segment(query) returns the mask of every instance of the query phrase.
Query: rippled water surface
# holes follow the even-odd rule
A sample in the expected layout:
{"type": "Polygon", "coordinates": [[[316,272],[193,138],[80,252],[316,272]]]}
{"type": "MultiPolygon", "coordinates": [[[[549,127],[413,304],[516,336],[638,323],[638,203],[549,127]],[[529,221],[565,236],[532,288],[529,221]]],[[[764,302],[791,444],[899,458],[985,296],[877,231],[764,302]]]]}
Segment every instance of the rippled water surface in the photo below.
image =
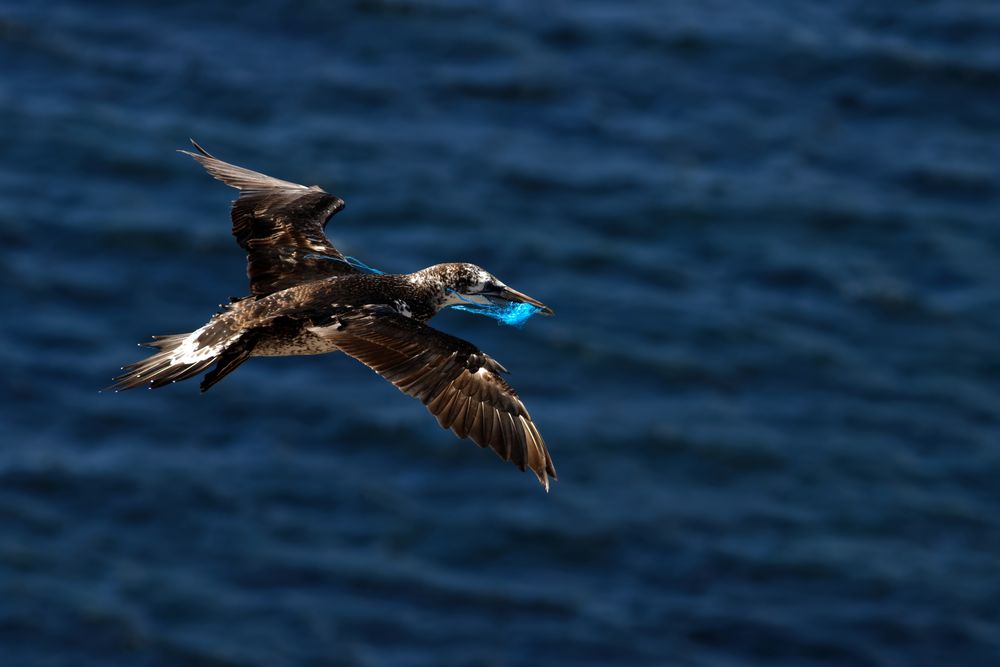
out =
{"type": "Polygon", "coordinates": [[[0,265],[4,310],[0,339],[0,662],[4,665],[316,665],[491,666],[1000,665],[1000,5],[993,2],[494,2],[197,2],[150,4],[0,2],[0,265]],[[195,329],[228,297],[246,292],[243,257],[228,233],[228,191],[175,151],[191,135],[221,157],[291,180],[320,184],[348,201],[328,232],[345,251],[387,271],[404,272],[442,261],[473,260],[557,311],[518,330],[460,312],[442,314],[434,325],[473,341],[505,364],[549,444],[561,478],[546,497],[531,477],[441,430],[420,405],[344,356],[253,360],[204,396],[192,381],[154,392],[98,393],[147,336],[195,329]]]}

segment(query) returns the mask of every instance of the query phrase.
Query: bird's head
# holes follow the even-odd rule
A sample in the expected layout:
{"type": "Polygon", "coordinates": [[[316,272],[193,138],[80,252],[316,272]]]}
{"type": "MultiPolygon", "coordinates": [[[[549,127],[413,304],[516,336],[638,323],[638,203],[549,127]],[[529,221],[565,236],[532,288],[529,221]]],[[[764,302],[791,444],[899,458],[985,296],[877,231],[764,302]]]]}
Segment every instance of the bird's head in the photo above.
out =
{"type": "Polygon", "coordinates": [[[537,300],[509,287],[493,275],[478,266],[467,263],[438,264],[415,274],[427,281],[431,281],[440,285],[442,299],[439,308],[451,307],[493,317],[507,324],[521,324],[533,314],[552,315],[554,310],[537,300]]]}

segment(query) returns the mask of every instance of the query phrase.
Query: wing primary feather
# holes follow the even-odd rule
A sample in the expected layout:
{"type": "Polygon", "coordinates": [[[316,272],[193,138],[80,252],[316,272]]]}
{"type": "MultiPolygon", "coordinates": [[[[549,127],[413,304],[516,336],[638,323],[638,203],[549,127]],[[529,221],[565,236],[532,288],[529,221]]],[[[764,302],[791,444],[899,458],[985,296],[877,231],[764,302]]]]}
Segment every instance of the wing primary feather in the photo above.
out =
{"type": "Polygon", "coordinates": [[[446,390],[441,393],[440,399],[436,404],[436,409],[433,411],[437,418],[440,425],[446,429],[450,429],[452,423],[450,419],[452,405],[458,397],[457,393],[446,390]]]}
{"type": "Polygon", "coordinates": [[[510,460],[510,453],[509,445],[503,438],[503,433],[500,421],[500,414],[496,407],[484,403],[483,441],[496,451],[500,458],[506,461],[510,460]]]}
{"type": "Polygon", "coordinates": [[[509,460],[515,464],[521,471],[525,470],[525,455],[523,437],[516,428],[513,419],[511,415],[502,409],[499,413],[504,435],[504,440],[507,444],[509,448],[509,460]]]}
{"type": "MultiPolygon", "coordinates": [[[[206,150],[193,138],[188,138],[193,147],[202,155],[209,158],[215,158],[206,150]]],[[[183,150],[178,152],[184,152],[183,150]]]]}
{"type": "Polygon", "coordinates": [[[484,437],[483,426],[485,406],[481,401],[476,400],[471,403],[471,423],[469,431],[469,437],[481,447],[485,447],[489,444],[484,437]]]}

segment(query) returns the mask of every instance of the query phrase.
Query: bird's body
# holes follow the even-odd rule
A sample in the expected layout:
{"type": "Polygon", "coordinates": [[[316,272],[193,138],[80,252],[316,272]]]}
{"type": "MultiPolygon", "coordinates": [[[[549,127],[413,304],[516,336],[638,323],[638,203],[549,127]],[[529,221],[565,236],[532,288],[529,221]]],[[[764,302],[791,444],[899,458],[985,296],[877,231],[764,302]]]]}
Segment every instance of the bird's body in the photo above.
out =
{"type": "Polygon", "coordinates": [[[233,234],[247,253],[251,295],[232,302],[195,332],[153,338],[157,353],[125,368],[113,388],[158,387],[192,377],[212,367],[200,385],[204,392],[252,356],[316,355],[339,351],[358,359],[408,394],[422,401],[442,425],[524,468],[532,469],[546,488],[555,471],[542,437],[513,389],[499,375],[507,369],[469,343],[425,325],[442,308],[495,309],[513,304],[550,315],[548,307],[510,288],[479,267],[463,263],[440,264],[409,274],[380,274],[339,253],[322,231],[328,219],[344,207],[343,201],[314,186],[309,188],[256,173],[218,160],[195,144],[199,154],[190,153],[216,178],[242,191],[232,210],[233,234]]]}

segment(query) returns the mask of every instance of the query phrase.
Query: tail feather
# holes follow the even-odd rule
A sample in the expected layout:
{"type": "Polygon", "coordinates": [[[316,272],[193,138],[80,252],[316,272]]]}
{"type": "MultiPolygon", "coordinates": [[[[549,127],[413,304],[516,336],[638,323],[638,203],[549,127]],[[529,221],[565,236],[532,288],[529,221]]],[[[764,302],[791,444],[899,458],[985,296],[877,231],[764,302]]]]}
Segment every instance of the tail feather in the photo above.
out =
{"type": "Polygon", "coordinates": [[[197,340],[200,330],[192,333],[161,336],[154,336],[152,341],[146,344],[148,347],[159,348],[158,352],[147,358],[123,367],[123,373],[115,378],[109,390],[120,391],[145,386],[156,388],[189,378],[202,372],[218,359],[224,348],[220,345],[205,347],[198,347],[197,340]]]}

